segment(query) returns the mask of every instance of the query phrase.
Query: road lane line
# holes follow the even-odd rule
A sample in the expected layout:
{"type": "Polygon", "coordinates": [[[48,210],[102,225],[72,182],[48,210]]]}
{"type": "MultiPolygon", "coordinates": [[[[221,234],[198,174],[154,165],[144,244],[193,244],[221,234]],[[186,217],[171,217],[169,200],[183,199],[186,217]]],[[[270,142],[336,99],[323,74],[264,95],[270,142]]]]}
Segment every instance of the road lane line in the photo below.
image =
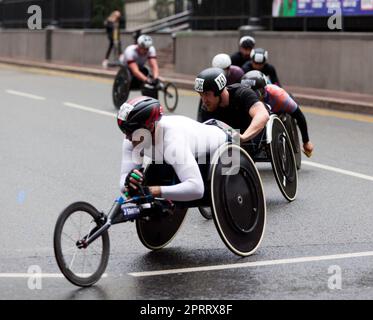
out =
{"type": "Polygon", "coordinates": [[[25,97],[38,100],[46,100],[46,98],[44,97],[39,96],[23,92],[12,90],[9,89],[5,91],[8,93],[14,95],[25,97]]]}
{"type": "Polygon", "coordinates": [[[111,112],[104,111],[89,107],[73,103],[69,102],[64,102],[63,104],[68,107],[74,108],[77,109],[94,113],[103,115],[112,117],[116,117],[116,114],[111,112]]]}
{"type": "Polygon", "coordinates": [[[97,82],[105,83],[109,83],[112,84],[114,79],[113,75],[113,80],[104,78],[98,75],[97,76],[93,75],[85,75],[81,74],[71,71],[63,71],[47,69],[43,68],[13,65],[4,64],[0,63],[0,68],[3,68],[9,70],[14,70],[22,72],[26,72],[36,74],[51,76],[58,76],[68,78],[75,78],[81,80],[91,80],[97,82]]]}
{"type": "Polygon", "coordinates": [[[268,266],[290,264],[311,262],[332,260],[352,258],[366,257],[373,256],[373,251],[366,252],[362,252],[352,253],[321,256],[299,257],[301,258],[283,259],[251,262],[222,265],[209,266],[201,267],[195,267],[175,269],[161,270],[154,271],[138,272],[128,273],[128,275],[135,277],[139,277],[156,276],[172,274],[188,273],[197,272],[212,271],[232,269],[246,268],[253,267],[268,266]]]}
{"type": "Polygon", "coordinates": [[[319,163],[307,161],[302,161],[302,164],[304,164],[318,168],[330,171],[335,172],[342,174],[351,176],[370,181],[373,181],[373,177],[368,175],[358,173],[342,169],[336,168],[331,166],[325,165],[319,163]]]}
{"type": "MultiPolygon", "coordinates": [[[[38,277],[45,278],[64,278],[64,275],[59,273],[40,273],[42,274],[34,273],[0,273],[0,278],[30,278],[34,277],[34,278],[38,277]]],[[[91,274],[78,274],[79,276],[83,276],[87,277],[91,274]]],[[[106,278],[107,276],[106,272],[102,277],[106,278]]]]}

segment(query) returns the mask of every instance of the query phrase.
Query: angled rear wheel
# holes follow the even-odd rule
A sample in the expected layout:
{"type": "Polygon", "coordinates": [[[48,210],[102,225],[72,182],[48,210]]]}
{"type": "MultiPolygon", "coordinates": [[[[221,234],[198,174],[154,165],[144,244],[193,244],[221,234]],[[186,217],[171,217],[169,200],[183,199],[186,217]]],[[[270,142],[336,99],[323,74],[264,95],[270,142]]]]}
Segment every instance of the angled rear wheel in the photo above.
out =
{"type": "Polygon", "coordinates": [[[229,144],[225,144],[219,150],[220,155],[215,153],[212,163],[211,189],[212,207],[212,213],[215,225],[221,238],[227,247],[234,253],[241,256],[247,256],[253,254],[260,244],[264,233],[266,217],[266,208],[263,188],[259,174],[255,165],[248,153],[238,146],[229,144]],[[230,157],[233,159],[229,165],[230,168],[227,172],[227,161],[230,157]]]}
{"type": "Polygon", "coordinates": [[[298,182],[298,177],[295,157],[289,135],[280,119],[277,117],[273,119],[271,141],[269,145],[271,163],[275,178],[282,194],[288,201],[292,201],[296,198],[298,182]]]}

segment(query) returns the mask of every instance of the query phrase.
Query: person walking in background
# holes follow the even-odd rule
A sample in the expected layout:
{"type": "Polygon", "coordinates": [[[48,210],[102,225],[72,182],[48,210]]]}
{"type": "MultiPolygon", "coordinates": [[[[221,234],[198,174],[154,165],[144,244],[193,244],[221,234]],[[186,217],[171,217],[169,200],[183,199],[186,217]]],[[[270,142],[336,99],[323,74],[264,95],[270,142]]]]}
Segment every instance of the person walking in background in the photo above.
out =
{"type": "Polygon", "coordinates": [[[108,63],[109,57],[114,46],[115,45],[116,47],[114,53],[116,52],[118,56],[115,58],[119,59],[119,55],[122,51],[120,37],[120,24],[121,14],[119,10],[114,10],[110,15],[105,21],[104,23],[107,35],[109,42],[109,46],[106,53],[105,58],[102,63],[102,67],[106,68],[108,67],[108,63]]]}

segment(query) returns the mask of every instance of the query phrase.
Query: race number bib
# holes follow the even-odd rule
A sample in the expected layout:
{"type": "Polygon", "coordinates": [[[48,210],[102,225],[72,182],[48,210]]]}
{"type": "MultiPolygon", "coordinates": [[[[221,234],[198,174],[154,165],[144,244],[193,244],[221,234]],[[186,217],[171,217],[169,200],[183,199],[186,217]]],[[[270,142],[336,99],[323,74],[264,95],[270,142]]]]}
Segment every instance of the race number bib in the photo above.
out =
{"type": "Polygon", "coordinates": [[[214,79],[214,80],[218,87],[220,91],[221,90],[226,86],[226,78],[222,72],[219,76],[214,79]]]}
{"type": "Polygon", "coordinates": [[[203,85],[205,80],[200,78],[196,78],[195,81],[195,88],[194,86],[195,91],[199,92],[203,92],[203,85]]]}
{"type": "Polygon", "coordinates": [[[256,80],[252,79],[243,79],[241,82],[241,84],[247,87],[252,88],[250,87],[255,87],[256,83],[256,80]]]}

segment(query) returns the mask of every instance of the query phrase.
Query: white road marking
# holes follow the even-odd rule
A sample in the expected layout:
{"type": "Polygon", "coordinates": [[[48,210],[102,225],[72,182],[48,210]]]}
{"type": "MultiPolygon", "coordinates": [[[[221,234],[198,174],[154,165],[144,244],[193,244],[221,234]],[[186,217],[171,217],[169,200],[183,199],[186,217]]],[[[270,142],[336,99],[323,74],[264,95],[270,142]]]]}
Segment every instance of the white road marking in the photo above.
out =
{"type": "Polygon", "coordinates": [[[326,165],[321,164],[314,162],[306,161],[302,161],[302,164],[304,164],[322,169],[334,172],[359,178],[370,181],[373,181],[373,177],[368,175],[358,173],[346,170],[341,169],[326,165]]]}
{"type": "Polygon", "coordinates": [[[9,89],[5,91],[10,94],[20,96],[37,100],[46,100],[46,98],[44,97],[39,96],[23,92],[12,90],[9,89]]]}
{"type": "MultiPolygon", "coordinates": [[[[0,278],[29,278],[33,277],[50,278],[64,278],[64,275],[59,273],[40,273],[42,274],[34,273],[0,273],[0,278]]],[[[79,276],[83,276],[87,277],[91,274],[78,274],[79,276]]],[[[104,278],[108,277],[107,276],[107,274],[106,273],[101,276],[104,278]]]]}
{"type": "Polygon", "coordinates": [[[116,114],[114,113],[101,110],[77,104],[69,102],[64,102],[63,104],[68,107],[90,112],[98,114],[112,117],[116,117],[116,114]]]}
{"type": "Polygon", "coordinates": [[[341,254],[320,256],[300,257],[301,258],[283,259],[251,262],[222,265],[199,267],[184,268],[153,271],[139,272],[127,273],[134,277],[140,277],[155,276],[173,274],[187,273],[196,272],[211,271],[233,269],[254,267],[279,265],[311,262],[331,260],[352,258],[365,257],[373,256],[373,251],[366,252],[362,252],[341,254]]]}

